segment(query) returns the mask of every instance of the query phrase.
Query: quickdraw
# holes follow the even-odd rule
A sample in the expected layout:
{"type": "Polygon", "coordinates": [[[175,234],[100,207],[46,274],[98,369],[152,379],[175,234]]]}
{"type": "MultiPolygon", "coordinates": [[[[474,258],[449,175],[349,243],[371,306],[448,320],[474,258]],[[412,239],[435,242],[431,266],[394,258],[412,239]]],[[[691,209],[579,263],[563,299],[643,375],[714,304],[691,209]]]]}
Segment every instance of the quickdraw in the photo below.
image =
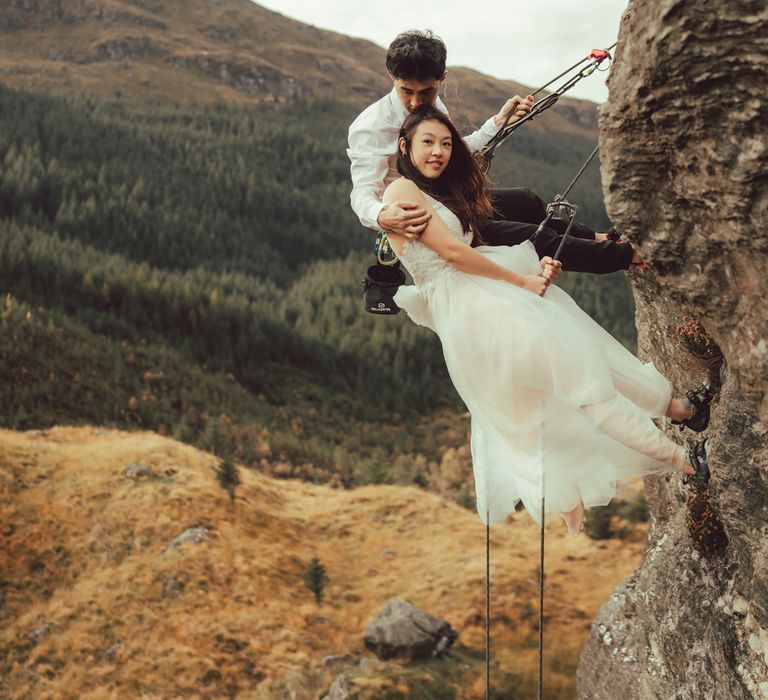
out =
{"type": "Polygon", "coordinates": [[[555,90],[533,104],[529,112],[523,117],[511,124],[503,125],[484,147],[478,151],[478,156],[483,159],[487,171],[490,167],[495,150],[511,133],[524,124],[540,115],[543,111],[555,105],[560,97],[582,80],[598,70],[605,71],[609,70],[613,59],[610,52],[617,44],[617,42],[607,49],[594,49],[584,58],[536,90],[531,94],[534,96],[541,92],[551,84],[580,66],[585,60],[590,63],[555,90]],[[598,67],[606,60],[608,60],[608,66],[602,70],[598,67]]]}

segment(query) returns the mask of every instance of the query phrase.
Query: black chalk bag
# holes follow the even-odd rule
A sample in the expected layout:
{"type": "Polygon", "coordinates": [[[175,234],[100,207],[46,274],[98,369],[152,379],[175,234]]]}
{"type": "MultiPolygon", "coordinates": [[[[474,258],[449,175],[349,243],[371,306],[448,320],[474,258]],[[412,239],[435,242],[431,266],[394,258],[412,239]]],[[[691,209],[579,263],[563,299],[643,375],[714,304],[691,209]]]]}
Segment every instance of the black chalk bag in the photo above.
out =
{"type": "Polygon", "coordinates": [[[379,263],[372,265],[367,269],[363,285],[363,291],[364,307],[367,312],[379,315],[393,315],[399,313],[400,309],[395,303],[393,298],[399,286],[405,283],[405,274],[400,268],[400,263],[396,262],[392,265],[383,265],[379,263]]]}

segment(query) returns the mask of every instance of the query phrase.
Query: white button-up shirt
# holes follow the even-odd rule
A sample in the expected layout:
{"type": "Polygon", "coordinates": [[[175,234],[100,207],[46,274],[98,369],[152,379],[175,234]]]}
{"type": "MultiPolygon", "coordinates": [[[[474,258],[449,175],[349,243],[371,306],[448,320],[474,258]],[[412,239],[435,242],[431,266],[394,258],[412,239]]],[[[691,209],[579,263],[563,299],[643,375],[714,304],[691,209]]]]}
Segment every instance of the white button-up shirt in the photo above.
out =
{"type": "MultiPolygon", "coordinates": [[[[349,128],[347,153],[350,159],[353,188],[350,196],[352,208],[364,226],[376,230],[380,229],[377,220],[383,206],[381,200],[386,187],[401,175],[396,170],[399,131],[409,113],[393,89],[391,93],[365,109],[355,120],[349,128]]],[[[491,116],[479,130],[463,138],[471,151],[478,151],[497,133],[498,128],[491,116]]],[[[447,115],[446,107],[438,96],[434,105],[447,115]]]]}

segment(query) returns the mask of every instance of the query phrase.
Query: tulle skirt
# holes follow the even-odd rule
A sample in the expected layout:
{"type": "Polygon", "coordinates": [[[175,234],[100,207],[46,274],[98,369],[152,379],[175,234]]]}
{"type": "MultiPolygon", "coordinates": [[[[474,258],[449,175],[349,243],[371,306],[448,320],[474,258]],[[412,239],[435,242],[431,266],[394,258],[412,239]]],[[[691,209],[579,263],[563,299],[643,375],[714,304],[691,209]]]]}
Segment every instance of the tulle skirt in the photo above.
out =
{"type": "MultiPolygon", "coordinates": [[[[552,285],[543,298],[504,282],[454,271],[437,278],[424,288],[401,287],[394,299],[414,320],[438,333],[452,382],[471,413],[471,444],[478,513],[483,522],[502,522],[521,500],[529,514],[539,522],[542,492],[548,511],[569,511],[581,501],[588,507],[607,504],[614,495],[616,482],[639,475],[672,470],[671,457],[681,450],[658,430],[650,418],[665,414],[671,397],[669,384],[651,363],[642,363],[576,305],[566,292],[552,285]]],[[[476,251],[521,274],[539,274],[539,260],[531,242],[512,247],[480,246],[476,251]]]]}

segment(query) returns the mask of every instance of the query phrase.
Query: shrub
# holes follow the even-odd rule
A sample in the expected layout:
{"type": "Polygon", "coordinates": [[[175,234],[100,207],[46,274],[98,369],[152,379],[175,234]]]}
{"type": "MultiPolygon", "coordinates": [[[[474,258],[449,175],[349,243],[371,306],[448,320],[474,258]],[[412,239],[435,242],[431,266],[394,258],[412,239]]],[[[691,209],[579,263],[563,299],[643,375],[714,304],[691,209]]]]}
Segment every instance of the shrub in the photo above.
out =
{"type": "Polygon", "coordinates": [[[646,498],[643,493],[639,493],[629,501],[620,505],[618,511],[620,517],[631,523],[636,523],[647,522],[650,518],[650,512],[646,498]]]}
{"type": "Polygon", "coordinates": [[[609,539],[613,536],[612,523],[613,510],[610,506],[599,507],[588,509],[585,515],[584,526],[586,534],[592,539],[596,540],[609,539]]]}
{"type": "Polygon", "coordinates": [[[318,558],[314,557],[304,571],[302,576],[305,586],[314,593],[317,604],[322,602],[323,592],[325,587],[329,581],[326,572],[325,567],[320,563],[318,558]]]}

